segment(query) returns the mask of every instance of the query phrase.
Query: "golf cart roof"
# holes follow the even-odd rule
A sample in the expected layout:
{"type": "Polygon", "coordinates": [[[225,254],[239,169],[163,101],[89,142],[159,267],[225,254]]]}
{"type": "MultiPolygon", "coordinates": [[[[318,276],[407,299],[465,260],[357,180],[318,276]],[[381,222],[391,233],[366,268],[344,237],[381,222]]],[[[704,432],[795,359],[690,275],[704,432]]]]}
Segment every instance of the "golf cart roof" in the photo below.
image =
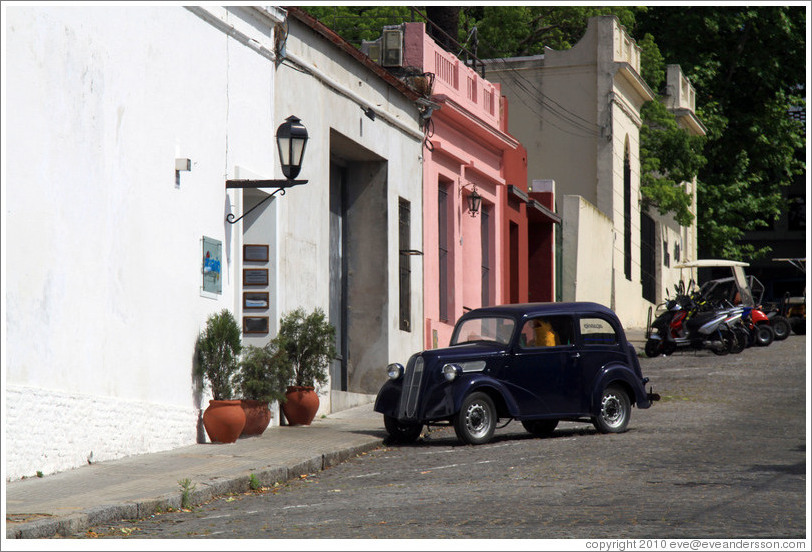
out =
{"type": "Polygon", "coordinates": [[[718,259],[701,259],[699,260],[689,261],[674,265],[675,268],[693,268],[716,267],[744,267],[749,266],[749,263],[737,261],[718,259]]]}

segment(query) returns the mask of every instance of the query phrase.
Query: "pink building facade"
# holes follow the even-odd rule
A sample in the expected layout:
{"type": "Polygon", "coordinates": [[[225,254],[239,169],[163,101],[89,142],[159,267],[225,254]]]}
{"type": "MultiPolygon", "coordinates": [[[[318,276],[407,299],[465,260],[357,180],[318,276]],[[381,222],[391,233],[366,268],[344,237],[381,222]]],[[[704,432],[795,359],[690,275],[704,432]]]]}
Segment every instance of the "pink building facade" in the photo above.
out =
{"type": "Polygon", "coordinates": [[[442,49],[426,33],[424,23],[406,23],[404,27],[403,65],[434,75],[430,99],[435,105],[429,124],[424,151],[423,171],[424,289],[425,343],[428,348],[447,347],[456,320],[466,311],[486,305],[554,300],[553,224],[560,221],[544,203],[552,205],[543,194],[527,194],[527,152],[520,142],[507,132],[507,101],[501,94],[500,85],[489,82],[452,54],[442,49]],[[482,198],[478,212],[469,211],[469,198],[473,193],[482,198]]]}

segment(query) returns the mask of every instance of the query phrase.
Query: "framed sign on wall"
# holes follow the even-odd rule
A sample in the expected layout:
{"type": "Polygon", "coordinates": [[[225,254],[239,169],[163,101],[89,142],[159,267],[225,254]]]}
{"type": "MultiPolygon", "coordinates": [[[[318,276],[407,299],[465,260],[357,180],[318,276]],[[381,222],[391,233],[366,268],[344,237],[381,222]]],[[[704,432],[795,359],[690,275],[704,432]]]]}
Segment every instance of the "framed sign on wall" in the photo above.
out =
{"type": "Polygon", "coordinates": [[[263,269],[243,268],[243,286],[267,286],[269,281],[268,270],[267,268],[263,269]]]}
{"type": "Polygon", "coordinates": [[[267,334],[269,331],[269,317],[265,316],[243,316],[243,334],[267,334]]]}
{"type": "Polygon", "coordinates": [[[269,259],[269,245],[265,244],[243,244],[243,260],[247,262],[267,262],[269,259]]]}
{"type": "Polygon", "coordinates": [[[268,309],[269,305],[269,292],[243,292],[243,309],[268,309]]]}

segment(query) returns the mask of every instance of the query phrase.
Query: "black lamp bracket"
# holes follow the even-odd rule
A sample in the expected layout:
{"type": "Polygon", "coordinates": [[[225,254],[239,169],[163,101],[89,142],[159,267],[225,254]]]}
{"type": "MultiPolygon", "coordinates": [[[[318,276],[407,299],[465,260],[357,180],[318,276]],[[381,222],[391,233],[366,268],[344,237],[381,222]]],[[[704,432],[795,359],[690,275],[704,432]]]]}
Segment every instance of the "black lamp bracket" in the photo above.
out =
{"type": "Polygon", "coordinates": [[[234,224],[266,202],[278,194],[285,195],[287,188],[308,183],[308,180],[294,180],[290,179],[284,180],[250,180],[239,179],[235,180],[226,180],[226,189],[245,189],[276,188],[273,192],[237,219],[233,213],[227,214],[226,221],[230,224],[234,224]]]}

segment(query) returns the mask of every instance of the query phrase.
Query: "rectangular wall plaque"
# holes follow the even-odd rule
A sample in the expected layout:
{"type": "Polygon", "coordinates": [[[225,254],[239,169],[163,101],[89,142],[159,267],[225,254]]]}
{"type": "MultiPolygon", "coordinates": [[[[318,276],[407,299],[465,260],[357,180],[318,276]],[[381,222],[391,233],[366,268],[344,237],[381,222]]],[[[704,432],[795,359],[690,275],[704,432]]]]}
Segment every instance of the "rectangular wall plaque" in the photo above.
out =
{"type": "Polygon", "coordinates": [[[259,269],[243,268],[243,286],[255,286],[268,285],[268,269],[259,269]]]}
{"type": "Polygon", "coordinates": [[[269,259],[269,245],[265,244],[243,244],[243,260],[251,262],[267,262],[269,259]]]}
{"type": "Polygon", "coordinates": [[[243,316],[243,333],[248,334],[264,334],[269,332],[269,317],[265,316],[264,317],[256,316],[243,316]]]}
{"type": "Polygon", "coordinates": [[[243,309],[268,309],[269,305],[269,292],[243,292],[243,309]]]}

